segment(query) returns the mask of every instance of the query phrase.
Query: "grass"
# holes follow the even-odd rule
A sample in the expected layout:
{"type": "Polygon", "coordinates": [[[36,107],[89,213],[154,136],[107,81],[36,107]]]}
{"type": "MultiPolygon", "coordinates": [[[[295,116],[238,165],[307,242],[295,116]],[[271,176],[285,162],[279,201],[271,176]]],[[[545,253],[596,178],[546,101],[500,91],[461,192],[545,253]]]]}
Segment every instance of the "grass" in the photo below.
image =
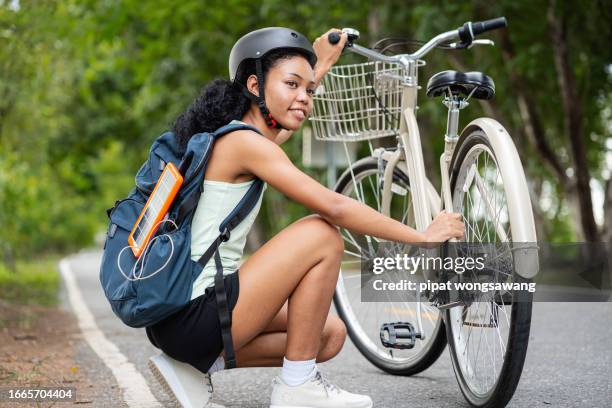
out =
{"type": "Polygon", "coordinates": [[[58,294],[60,286],[60,279],[57,264],[59,261],[59,256],[49,256],[41,259],[18,261],[15,272],[8,270],[4,265],[0,263],[0,298],[2,301],[14,304],[32,305],[53,306],[58,304],[58,294]]]}

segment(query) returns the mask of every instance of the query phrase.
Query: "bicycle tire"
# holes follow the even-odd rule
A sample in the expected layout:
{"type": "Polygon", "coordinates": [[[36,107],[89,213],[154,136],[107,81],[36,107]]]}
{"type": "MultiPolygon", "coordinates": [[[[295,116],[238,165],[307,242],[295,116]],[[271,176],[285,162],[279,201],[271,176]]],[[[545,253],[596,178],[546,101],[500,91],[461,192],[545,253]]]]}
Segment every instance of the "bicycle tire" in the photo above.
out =
{"type": "MultiPolygon", "coordinates": [[[[394,375],[409,376],[419,373],[431,366],[441,355],[446,345],[446,334],[442,317],[440,313],[426,345],[420,354],[408,361],[400,363],[382,357],[380,353],[374,350],[362,338],[358,333],[361,328],[361,323],[351,318],[351,310],[347,309],[352,307],[337,288],[334,295],[334,304],[339,316],[345,323],[350,338],[362,355],[375,366],[386,372],[394,375]]],[[[353,180],[361,180],[362,175],[378,171],[378,161],[371,156],[356,162],[340,176],[334,190],[342,194],[346,193],[353,180]]],[[[408,177],[400,168],[396,166],[393,177],[394,181],[409,187],[408,177]]],[[[343,279],[342,271],[338,280],[343,279]]]]}
{"type": "MultiPolygon", "coordinates": [[[[531,323],[532,303],[532,296],[529,292],[528,301],[512,302],[508,330],[507,343],[503,357],[503,361],[496,379],[489,390],[485,392],[478,392],[468,380],[466,372],[473,371],[472,367],[461,368],[461,354],[456,340],[462,336],[457,333],[457,325],[452,320],[453,316],[458,317],[459,311],[455,308],[445,310],[444,317],[447,337],[452,364],[462,393],[468,402],[473,406],[481,408],[504,407],[511,399],[518,385],[522,372],[527,351],[531,323]]],[[[467,171],[467,163],[471,160],[470,155],[480,149],[492,153],[494,164],[503,159],[504,152],[495,152],[485,133],[478,129],[460,137],[458,141],[451,162],[451,175],[450,186],[453,199],[453,211],[463,213],[463,205],[459,208],[457,194],[466,193],[465,185],[458,189],[457,182],[464,179],[461,173],[467,171]]],[[[513,182],[518,177],[524,177],[523,168],[518,168],[513,172],[513,176],[501,181],[503,183],[513,182]]],[[[468,312],[461,309],[463,324],[465,326],[468,312]]],[[[496,309],[495,315],[499,316],[498,306],[494,300],[490,310],[496,309]]],[[[515,275],[515,281],[532,281],[515,275]]],[[[499,336],[499,317],[495,318],[499,336]]],[[[468,347],[467,342],[462,353],[465,354],[468,347]]],[[[471,333],[466,336],[469,343],[471,333]]],[[[502,302],[502,308],[508,306],[502,302]]],[[[526,218],[523,222],[530,222],[526,218]]],[[[528,196],[523,198],[529,200],[528,196]]],[[[480,313],[480,303],[478,307],[480,313]]]]}

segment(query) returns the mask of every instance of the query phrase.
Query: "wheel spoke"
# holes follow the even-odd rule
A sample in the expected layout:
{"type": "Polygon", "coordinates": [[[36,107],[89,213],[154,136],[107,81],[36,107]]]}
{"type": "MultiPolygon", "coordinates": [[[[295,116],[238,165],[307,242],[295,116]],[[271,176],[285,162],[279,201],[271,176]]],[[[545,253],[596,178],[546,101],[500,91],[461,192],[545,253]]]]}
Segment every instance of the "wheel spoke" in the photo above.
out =
{"type": "MultiPolygon", "coordinates": [[[[367,348],[382,364],[391,363],[395,369],[414,366],[428,354],[431,345],[439,334],[443,335],[440,310],[421,301],[420,312],[417,311],[416,294],[410,293],[403,299],[397,299],[391,291],[380,292],[378,302],[361,302],[361,273],[341,273],[340,281],[337,286],[336,295],[336,307],[343,311],[347,325],[351,325],[352,340],[361,348],[367,348]],[[382,323],[403,322],[410,322],[417,328],[417,321],[420,317],[426,340],[417,340],[413,349],[392,349],[384,347],[380,340],[380,331],[382,323]]],[[[351,197],[379,211],[382,204],[381,176],[377,163],[373,162],[365,171],[358,169],[346,172],[347,181],[339,180],[338,185],[343,186],[338,192],[351,197]]],[[[346,258],[351,260],[343,262],[343,267],[358,267],[357,263],[366,257],[373,256],[384,242],[386,250],[392,244],[367,235],[358,235],[341,228],[341,233],[345,243],[346,258]]],[[[405,223],[414,218],[410,213],[413,208],[407,176],[396,167],[393,178],[394,186],[391,197],[391,217],[405,223]]],[[[401,278],[399,274],[387,276],[393,281],[397,281],[401,278]]]]}
{"type": "MultiPolygon", "coordinates": [[[[461,213],[465,228],[465,241],[473,243],[480,243],[485,247],[491,247],[492,252],[486,261],[486,275],[473,271],[459,277],[468,281],[507,282],[513,279],[512,267],[513,263],[511,247],[512,237],[509,210],[502,177],[498,164],[489,147],[483,144],[476,144],[466,150],[456,171],[456,181],[453,193],[453,205],[456,211],[461,213]]],[[[483,293],[476,292],[472,302],[457,312],[449,310],[449,315],[454,317],[449,319],[452,342],[451,350],[457,363],[456,368],[462,372],[463,381],[474,394],[482,397],[492,391],[501,376],[507,349],[511,340],[510,334],[511,322],[514,317],[510,312],[517,304],[505,300],[505,291],[483,293]]],[[[470,255],[477,250],[475,246],[471,246],[465,250],[470,255]]]]}

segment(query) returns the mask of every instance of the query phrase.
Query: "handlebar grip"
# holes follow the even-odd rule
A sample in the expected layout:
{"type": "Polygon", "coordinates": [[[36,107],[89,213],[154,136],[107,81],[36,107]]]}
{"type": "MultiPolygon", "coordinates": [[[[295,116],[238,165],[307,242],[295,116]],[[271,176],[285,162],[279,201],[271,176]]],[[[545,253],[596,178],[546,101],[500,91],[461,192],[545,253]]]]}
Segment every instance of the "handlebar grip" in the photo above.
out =
{"type": "Polygon", "coordinates": [[[328,35],[328,41],[333,45],[338,44],[341,38],[341,37],[340,33],[339,33],[335,31],[328,35]]]}
{"type": "Polygon", "coordinates": [[[475,36],[484,32],[501,28],[507,27],[507,21],[505,17],[500,17],[494,19],[478,22],[472,24],[472,29],[475,36]]]}
{"type": "Polygon", "coordinates": [[[507,27],[507,21],[505,17],[500,17],[493,19],[474,23],[468,22],[458,29],[459,37],[463,43],[469,44],[473,41],[475,36],[487,31],[493,30],[501,28],[507,27]]]}

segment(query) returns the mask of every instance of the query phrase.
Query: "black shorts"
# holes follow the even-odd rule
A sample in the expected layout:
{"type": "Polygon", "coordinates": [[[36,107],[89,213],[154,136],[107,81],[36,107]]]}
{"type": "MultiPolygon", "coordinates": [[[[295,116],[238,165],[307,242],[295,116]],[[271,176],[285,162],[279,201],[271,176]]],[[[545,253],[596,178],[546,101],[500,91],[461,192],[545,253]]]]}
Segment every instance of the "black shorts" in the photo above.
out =
{"type": "MultiPolygon", "coordinates": [[[[147,335],[152,344],[159,348],[167,355],[179,361],[190,364],[203,373],[206,373],[223,350],[223,345],[214,286],[206,289],[204,294],[193,299],[182,309],[159,322],[146,328],[147,335]]],[[[238,270],[236,272],[225,276],[224,280],[230,317],[238,299],[239,287],[238,270]]]]}

